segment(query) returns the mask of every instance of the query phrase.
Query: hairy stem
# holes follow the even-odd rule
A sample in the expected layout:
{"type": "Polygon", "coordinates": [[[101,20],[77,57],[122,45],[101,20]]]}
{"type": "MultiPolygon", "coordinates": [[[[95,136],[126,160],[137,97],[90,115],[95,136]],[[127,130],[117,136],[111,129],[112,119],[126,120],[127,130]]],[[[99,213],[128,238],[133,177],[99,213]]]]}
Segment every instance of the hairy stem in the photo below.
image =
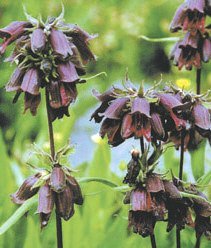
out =
{"type": "Polygon", "coordinates": [[[198,96],[201,92],[201,69],[197,69],[196,76],[197,91],[198,96]]]}
{"type": "MultiPolygon", "coordinates": [[[[50,142],[50,147],[51,155],[54,160],[55,157],[55,147],[54,140],[53,125],[50,116],[50,109],[49,92],[47,86],[46,88],[46,106],[48,121],[49,136],[50,142]]],[[[62,222],[60,217],[57,213],[57,209],[56,211],[56,220],[57,238],[57,248],[63,248],[62,227],[62,222]]],[[[55,193],[55,200],[56,210],[58,203],[57,196],[55,193]]]]}
{"type": "MultiPolygon", "coordinates": [[[[151,247],[154,248],[158,247],[156,245],[155,235],[153,234],[152,234],[150,236],[151,243],[151,247]]],[[[144,140],[142,136],[140,139],[140,141],[141,153],[143,154],[145,150],[144,140]]]]}

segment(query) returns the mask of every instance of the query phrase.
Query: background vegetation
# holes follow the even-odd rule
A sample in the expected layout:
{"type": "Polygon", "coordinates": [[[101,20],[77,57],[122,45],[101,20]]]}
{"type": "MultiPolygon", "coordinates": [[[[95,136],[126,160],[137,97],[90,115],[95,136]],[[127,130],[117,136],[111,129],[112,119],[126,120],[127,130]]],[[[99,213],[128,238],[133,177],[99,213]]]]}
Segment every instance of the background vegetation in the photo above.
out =
{"type": "MultiPolygon", "coordinates": [[[[79,96],[75,105],[71,107],[71,117],[55,122],[56,142],[59,148],[70,138],[76,148],[70,159],[71,167],[77,169],[76,177],[85,177],[89,176],[106,178],[120,184],[126,169],[126,164],[130,157],[129,151],[137,144],[133,141],[127,142],[119,148],[110,149],[105,142],[97,142],[91,137],[99,131],[97,125],[89,121],[90,114],[98,102],[91,95],[91,89],[105,90],[114,83],[121,83],[127,66],[132,81],[138,84],[143,80],[147,87],[160,79],[162,74],[163,81],[174,81],[179,78],[187,78],[191,80],[190,90],[195,88],[195,72],[178,72],[176,68],[172,68],[168,60],[168,55],[173,43],[150,43],[139,38],[140,35],[159,38],[172,36],[168,30],[169,24],[177,7],[181,1],[153,0],[123,0],[64,0],[67,22],[76,23],[91,33],[98,33],[99,37],[90,44],[98,59],[97,63],[92,63],[88,68],[89,76],[104,71],[109,75],[91,80],[86,84],[79,86],[79,96]]],[[[44,105],[39,108],[37,117],[33,117],[28,113],[22,116],[23,108],[21,99],[16,105],[12,105],[13,94],[5,94],[4,86],[8,80],[13,68],[3,63],[4,58],[1,58],[0,69],[0,130],[0,225],[18,208],[10,201],[9,195],[16,190],[26,176],[32,174],[26,163],[29,157],[31,149],[31,143],[35,142],[38,146],[48,148],[48,136],[46,122],[46,115],[44,105]]],[[[91,248],[150,247],[150,241],[133,234],[127,229],[127,215],[128,207],[122,204],[123,195],[97,183],[81,184],[85,197],[84,207],[77,208],[74,217],[68,222],[63,224],[64,230],[64,247],[91,248]]],[[[47,228],[40,232],[39,219],[35,208],[30,211],[27,218],[25,216],[5,234],[0,237],[0,247],[15,248],[26,248],[55,247],[55,217],[53,215],[47,228]]],[[[41,13],[44,18],[50,15],[59,15],[61,8],[60,1],[52,0],[33,0],[23,1],[5,0],[0,2],[0,28],[15,20],[24,20],[22,2],[26,5],[28,12],[35,16],[41,13]]],[[[190,154],[186,153],[185,166],[185,177],[191,181],[205,174],[210,174],[210,167],[211,163],[209,157],[205,162],[202,148],[192,159],[194,166],[192,171],[190,154]]],[[[175,230],[169,234],[165,233],[166,223],[159,223],[155,229],[158,247],[170,247],[175,243],[175,230]]],[[[172,148],[167,151],[164,158],[160,163],[159,168],[164,173],[171,169],[177,174],[178,170],[178,153],[172,148]]],[[[193,247],[195,242],[194,231],[187,228],[182,234],[183,247],[193,247]]],[[[202,84],[203,92],[211,87],[211,73],[207,64],[203,70],[202,84]]],[[[32,158],[29,162],[40,167],[45,166],[32,158]]],[[[208,242],[204,239],[201,247],[209,247],[208,242]]],[[[206,146],[207,154],[210,153],[210,147],[206,146]]],[[[207,186],[206,190],[209,196],[211,192],[207,186]]]]}

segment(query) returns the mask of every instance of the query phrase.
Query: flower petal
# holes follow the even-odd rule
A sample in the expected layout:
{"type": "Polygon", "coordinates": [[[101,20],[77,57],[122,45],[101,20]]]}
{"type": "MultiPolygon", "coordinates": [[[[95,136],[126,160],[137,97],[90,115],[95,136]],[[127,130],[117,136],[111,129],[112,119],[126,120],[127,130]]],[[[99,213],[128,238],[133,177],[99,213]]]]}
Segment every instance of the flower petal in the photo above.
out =
{"type": "Polygon", "coordinates": [[[39,28],[34,30],[31,36],[31,50],[35,53],[39,53],[43,51],[45,47],[46,43],[46,37],[43,29],[39,28]]]}
{"type": "Polygon", "coordinates": [[[23,78],[22,84],[21,85],[21,89],[25,92],[29,93],[33,95],[39,95],[39,91],[40,85],[38,73],[37,69],[31,68],[25,74],[23,78]]]}
{"type": "Polygon", "coordinates": [[[126,107],[126,104],[129,100],[129,98],[125,97],[121,98],[119,98],[112,101],[108,108],[106,110],[103,115],[107,118],[112,119],[116,119],[116,120],[120,119],[120,118],[124,113],[123,109],[126,107]]]}
{"type": "Polygon", "coordinates": [[[66,36],[62,31],[53,29],[51,30],[50,39],[51,45],[55,54],[61,56],[62,58],[66,58],[70,55],[73,55],[73,53],[70,46],[69,42],[66,36]]]}
{"type": "Polygon", "coordinates": [[[65,63],[60,63],[58,66],[58,73],[60,77],[60,81],[63,82],[69,83],[74,82],[78,80],[79,80],[79,76],[78,75],[75,67],[73,63],[69,61],[65,63]]]}
{"type": "Polygon", "coordinates": [[[20,90],[23,77],[24,71],[20,69],[17,67],[13,73],[7,85],[6,86],[6,91],[8,92],[12,91],[16,91],[20,90]]]}
{"type": "Polygon", "coordinates": [[[13,194],[11,196],[12,201],[17,204],[22,204],[27,200],[33,196],[38,192],[39,188],[36,188],[32,189],[32,188],[34,185],[39,179],[41,175],[38,173],[32,176],[31,176],[25,180],[18,190],[13,194]]]}
{"type": "Polygon", "coordinates": [[[137,112],[139,112],[139,113],[144,115],[149,118],[151,118],[150,113],[150,105],[148,101],[144,98],[137,97],[133,100],[131,110],[131,114],[133,114],[137,112]]]}

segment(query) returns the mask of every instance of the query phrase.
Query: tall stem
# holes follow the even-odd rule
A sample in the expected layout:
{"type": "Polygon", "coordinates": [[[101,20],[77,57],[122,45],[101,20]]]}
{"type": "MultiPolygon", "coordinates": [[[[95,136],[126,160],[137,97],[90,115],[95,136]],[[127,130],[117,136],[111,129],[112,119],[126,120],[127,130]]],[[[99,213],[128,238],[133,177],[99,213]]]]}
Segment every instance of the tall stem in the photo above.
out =
{"type": "Polygon", "coordinates": [[[199,236],[196,241],[196,243],[195,248],[200,248],[200,246],[201,238],[199,236]]]}
{"type": "Polygon", "coordinates": [[[198,96],[201,92],[201,69],[197,69],[196,76],[197,91],[198,96]]]}
{"type": "MultiPolygon", "coordinates": [[[[184,156],[184,145],[185,135],[184,131],[181,131],[181,143],[180,158],[180,162],[179,175],[179,179],[182,180],[183,178],[183,172],[184,156]]],[[[178,228],[177,226],[176,231],[176,238],[177,248],[180,248],[181,246],[181,235],[180,231],[181,232],[178,228]]]]}
{"type": "MultiPolygon", "coordinates": [[[[201,69],[197,69],[196,76],[197,91],[198,96],[200,93],[201,95],[201,69]]],[[[199,236],[196,241],[196,243],[195,248],[200,248],[200,243],[201,239],[199,236]]]]}
{"type": "MultiPolygon", "coordinates": [[[[156,245],[156,241],[155,236],[156,235],[152,234],[150,236],[151,243],[151,247],[154,248],[158,247],[156,245]]],[[[140,144],[142,155],[145,151],[145,149],[144,140],[142,136],[140,139],[140,144]]]]}
{"type": "MultiPolygon", "coordinates": [[[[49,92],[46,86],[46,106],[48,121],[48,128],[49,132],[50,146],[51,156],[54,160],[55,154],[55,147],[54,140],[53,125],[50,116],[49,92]]],[[[57,238],[57,248],[63,248],[63,244],[62,229],[62,222],[60,217],[57,212],[57,208],[58,204],[57,196],[55,193],[55,197],[56,213],[56,220],[57,238]]]]}
{"type": "Polygon", "coordinates": [[[179,179],[182,180],[183,178],[183,172],[184,156],[184,145],[185,135],[184,131],[181,131],[181,143],[180,158],[180,162],[179,175],[179,179]]]}

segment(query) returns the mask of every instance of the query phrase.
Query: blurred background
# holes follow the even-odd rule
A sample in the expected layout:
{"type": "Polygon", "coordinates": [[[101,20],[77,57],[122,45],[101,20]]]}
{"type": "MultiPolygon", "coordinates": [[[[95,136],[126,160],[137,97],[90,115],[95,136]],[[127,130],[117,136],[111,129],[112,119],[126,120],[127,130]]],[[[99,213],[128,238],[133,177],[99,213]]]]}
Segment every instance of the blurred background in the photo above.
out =
{"type": "MultiPolygon", "coordinates": [[[[89,65],[87,78],[103,71],[107,73],[107,77],[101,76],[78,86],[79,97],[70,110],[71,117],[56,121],[54,125],[57,149],[61,147],[70,139],[76,149],[69,159],[69,166],[77,170],[76,177],[102,177],[111,180],[120,185],[126,170],[126,165],[130,158],[130,150],[138,144],[132,140],[125,143],[119,147],[110,149],[106,143],[95,138],[100,127],[94,123],[89,121],[91,114],[98,104],[96,99],[92,95],[92,88],[101,91],[108,89],[112,85],[120,85],[125,76],[128,67],[130,79],[138,86],[143,81],[145,86],[149,87],[162,78],[164,82],[175,82],[182,77],[191,81],[189,89],[195,90],[195,71],[188,72],[184,71],[178,72],[177,68],[173,68],[168,59],[169,53],[174,43],[170,42],[158,43],[152,43],[139,38],[143,35],[153,38],[176,36],[169,33],[168,27],[176,9],[182,1],[152,0],[62,0],[65,7],[65,20],[69,23],[76,23],[90,33],[96,33],[100,36],[91,42],[91,47],[98,59],[89,65]]],[[[20,99],[16,105],[12,105],[13,93],[6,93],[4,88],[14,68],[3,62],[10,51],[8,50],[6,55],[0,59],[0,152],[1,156],[0,169],[0,226],[17,208],[10,200],[9,195],[14,192],[24,179],[32,173],[27,164],[28,160],[34,165],[39,167],[46,166],[30,156],[33,142],[40,147],[49,148],[46,116],[44,101],[38,111],[38,116],[32,117],[29,112],[23,115],[23,99],[20,99]]],[[[127,228],[127,218],[128,206],[122,205],[123,194],[97,183],[81,184],[85,199],[84,206],[76,209],[76,213],[70,221],[63,223],[64,231],[64,247],[89,248],[151,247],[149,238],[144,239],[137,235],[131,233],[127,228]]],[[[55,219],[53,213],[48,227],[40,232],[39,217],[34,206],[26,218],[25,216],[5,234],[0,237],[0,247],[15,248],[26,248],[55,247],[55,219]]],[[[15,20],[25,20],[22,4],[26,6],[29,13],[35,17],[41,14],[44,19],[48,16],[58,15],[61,11],[61,2],[54,0],[31,0],[25,1],[3,0],[0,4],[0,28],[15,20]]],[[[211,160],[203,156],[206,148],[206,154],[210,153],[210,148],[205,143],[201,149],[195,154],[186,153],[185,160],[185,174],[186,179],[193,181],[205,174],[210,174],[211,160]]],[[[164,173],[171,169],[177,175],[179,154],[173,148],[168,150],[159,165],[158,171],[164,173]]],[[[158,247],[167,247],[175,245],[175,229],[167,235],[165,223],[158,223],[155,229],[158,247]]],[[[195,242],[195,235],[192,229],[187,228],[182,234],[183,247],[193,247],[195,242]]],[[[206,64],[203,68],[202,79],[202,91],[209,89],[211,85],[211,78],[210,65],[206,64]]],[[[201,247],[209,247],[208,241],[203,238],[201,247]]],[[[211,194],[207,189],[208,196],[211,194]]]]}

